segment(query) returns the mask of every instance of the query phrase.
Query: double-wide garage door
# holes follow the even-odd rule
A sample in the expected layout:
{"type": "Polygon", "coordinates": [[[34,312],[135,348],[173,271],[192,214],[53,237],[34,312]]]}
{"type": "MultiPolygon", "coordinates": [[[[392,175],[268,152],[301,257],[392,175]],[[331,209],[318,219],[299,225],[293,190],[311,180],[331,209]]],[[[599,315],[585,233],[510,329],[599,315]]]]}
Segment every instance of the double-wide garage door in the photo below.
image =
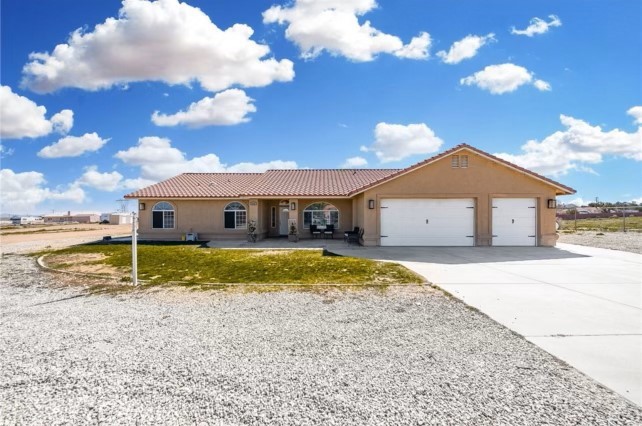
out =
{"type": "Polygon", "coordinates": [[[382,199],[380,225],[382,246],[473,246],[475,241],[474,234],[474,199],[382,199]]]}

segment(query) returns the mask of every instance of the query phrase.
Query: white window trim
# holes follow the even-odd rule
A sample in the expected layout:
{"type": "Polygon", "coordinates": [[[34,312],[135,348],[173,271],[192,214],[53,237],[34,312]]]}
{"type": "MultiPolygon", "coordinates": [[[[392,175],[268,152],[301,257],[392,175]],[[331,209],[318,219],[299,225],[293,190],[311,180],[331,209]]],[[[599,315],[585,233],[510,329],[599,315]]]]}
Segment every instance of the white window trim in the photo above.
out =
{"type": "Polygon", "coordinates": [[[305,220],[305,216],[306,212],[312,213],[313,212],[320,212],[324,214],[325,216],[325,213],[329,210],[309,210],[309,207],[315,204],[322,203],[330,205],[336,210],[337,214],[337,220],[334,225],[337,230],[340,226],[340,215],[341,217],[340,210],[333,204],[328,202],[322,201],[317,201],[319,202],[312,203],[308,205],[304,210],[303,208],[303,229],[309,229],[310,225],[308,224],[306,227],[305,220]]]}
{"type": "Polygon", "coordinates": [[[176,229],[176,208],[171,202],[165,201],[160,201],[155,203],[151,210],[152,214],[151,229],[176,229]],[[160,228],[154,227],[154,212],[162,212],[163,222],[163,226],[160,228]],[[156,208],[160,203],[165,203],[171,206],[172,210],[156,210],[156,208]],[[173,226],[171,227],[166,226],[167,217],[167,213],[172,213],[172,222],[173,226]]]}
{"type": "Polygon", "coordinates": [[[248,217],[248,208],[242,202],[238,201],[234,201],[227,204],[223,209],[224,213],[223,218],[224,225],[224,229],[228,230],[232,230],[247,229],[248,217]],[[235,227],[233,228],[227,228],[225,225],[225,213],[234,211],[234,215],[235,227]],[[238,219],[239,213],[245,214],[245,221],[244,225],[240,226],[238,224],[238,219]],[[233,209],[228,210],[227,207],[235,203],[240,204],[244,209],[233,209]]]}

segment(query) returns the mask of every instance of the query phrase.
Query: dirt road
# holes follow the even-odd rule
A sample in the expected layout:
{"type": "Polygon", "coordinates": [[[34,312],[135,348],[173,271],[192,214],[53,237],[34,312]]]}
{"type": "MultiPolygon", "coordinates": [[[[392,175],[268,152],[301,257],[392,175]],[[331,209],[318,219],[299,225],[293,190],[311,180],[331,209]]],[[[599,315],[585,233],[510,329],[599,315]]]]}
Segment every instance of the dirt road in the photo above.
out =
{"type": "Polygon", "coordinates": [[[69,225],[43,226],[9,229],[5,229],[0,232],[0,253],[26,253],[41,250],[47,248],[57,248],[99,240],[105,236],[120,237],[131,235],[131,225],[111,225],[89,224],[71,224],[69,225]]]}

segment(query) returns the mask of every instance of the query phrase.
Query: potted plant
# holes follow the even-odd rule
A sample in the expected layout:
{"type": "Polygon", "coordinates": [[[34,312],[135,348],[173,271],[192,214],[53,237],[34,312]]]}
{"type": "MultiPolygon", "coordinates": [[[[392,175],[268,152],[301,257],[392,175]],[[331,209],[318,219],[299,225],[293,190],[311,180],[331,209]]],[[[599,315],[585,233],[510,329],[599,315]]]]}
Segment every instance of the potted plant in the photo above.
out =
{"type": "Polygon", "coordinates": [[[297,224],[295,220],[290,220],[289,225],[289,227],[288,240],[292,242],[298,242],[299,237],[298,236],[298,231],[297,224]]]}
{"type": "Polygon", "coordinates": [[[247,227],[247,236],[248,242],[256,242],[257,238],[256,229],[257,231],[257,225],[255,220],[250,220],[247,227]]]}

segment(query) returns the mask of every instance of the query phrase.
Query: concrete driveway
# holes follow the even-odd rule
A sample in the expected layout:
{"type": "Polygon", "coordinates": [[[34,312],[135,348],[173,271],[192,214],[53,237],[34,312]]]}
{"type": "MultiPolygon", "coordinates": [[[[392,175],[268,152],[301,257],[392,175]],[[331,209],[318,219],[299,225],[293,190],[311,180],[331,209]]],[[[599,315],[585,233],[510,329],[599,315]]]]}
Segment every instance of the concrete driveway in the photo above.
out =
{"type": "Polygon", "coordinates": [[[433,283],[544,349],[638,405],[642,406],[642,255],[559,243],[557,248],[535,247],[410,248],[402,247],[332,250],[345,255],[397,261],[424,276],[433,283]]]}

